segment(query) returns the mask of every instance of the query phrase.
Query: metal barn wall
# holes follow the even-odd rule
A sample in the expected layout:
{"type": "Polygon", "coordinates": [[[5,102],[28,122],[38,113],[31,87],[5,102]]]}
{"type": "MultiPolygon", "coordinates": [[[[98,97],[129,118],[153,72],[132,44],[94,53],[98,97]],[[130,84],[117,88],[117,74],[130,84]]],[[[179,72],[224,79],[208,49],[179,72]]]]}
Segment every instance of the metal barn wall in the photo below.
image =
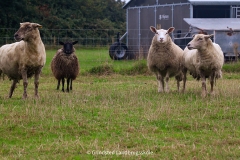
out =
{"type": "Polygon", "coordinates": [[[147,53],[152,40],[152,38],[154,34],[150,30],[150,26],[156,26],[153,24],[157,23],[155,21],[155,11],[152,7],[152,9],[148,8],[142,8],[140,14],[140,27],[141,25],[140,34],[140,38],[139,45],[140,43],[138,50],[139,48],[139,54],[140,58],[142,55],[144,58],[145,54],[146,53],[147,53]]]}
{"type": "Polygon", "coordinates": [[[162,29],[168,29],[168,28],[173,26],[173,15],[172,11],[173,7],[172,9],[173,6],[164,6],[162,7],[157,7],[156,10],[157,8],[156,13],[156,19],[157,24],[160,24],[162,29]]]}
{"type": "Polygon", "coordinates": [[[127,33],[127,41],[128,49],[135,55],[136,52],[138,52],[139,45],[140,43],[139,44],[140,39],[139,38],[140,30],[139,26],[140,28],[140,15],[139,13],[140,9],[136,8],[137,9],[132,9],[128,10],[128,16],[127,20],[128,18],[127,33]]]}
{"type": "Polygon", "coordinates": [[[233,53],[233,47],[234,43],[238,44],[239,46],[240,42],[240,38],[239,40],[240,34],[240,32],[239,31],[235,31],[234,34],[233,34],[230,36],[227,35],[228,32],[226,31],[215,31],[215,36],[214,34],[215,43],[216,43],[220,45],[223,52],[227,54],[228,53],[233,53]]]}
{"type": "Polygon", "coordinates": [[[148,50],[151,44],[152,39],[154,35],[155,34],[150,31],[150,26],[161,26],[162,29],[167,29],[172,26],[176,28],[175,29],[174,33],[177,33],[180,29],[182,33],[187,32],[189,27],[189,26],[184,20],[183,22],[183,18],[190,18],[190,6],[189,2],[184,4],[159,5],[145,7],[147,6],[128,8],[127,11],[127,45],[130,51],[136,56],[141,56],[146,57],[148,52],[148,50]]]}
{"type": "Polygon", "coordinates": [[[189,31],[189,24],[188,24],[182,19],[185,18],[189,18],[191,17],[190,12],[190,7],[192,6],[188,5],[176,5],[178,6],[174,6],[173,11],[174,14],[173,19],[173,27],[175,27],[175,31],[176,33],[179,29],[184,34],[189,31]]]}

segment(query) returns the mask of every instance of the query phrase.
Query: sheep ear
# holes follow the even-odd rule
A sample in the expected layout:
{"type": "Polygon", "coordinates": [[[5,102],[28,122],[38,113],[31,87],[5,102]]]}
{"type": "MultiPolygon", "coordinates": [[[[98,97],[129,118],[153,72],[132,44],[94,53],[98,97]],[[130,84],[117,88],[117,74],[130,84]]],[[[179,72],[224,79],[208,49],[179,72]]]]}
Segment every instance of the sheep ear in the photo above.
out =
{"type": "Polygon", "coordinates": [[[176,29],[174,27],[170,27],[167,32],[170,33],[171,33],[176,29]]]}
{"type": "Polygon", "coordinates": [[[78,41],[75,41],[71,44],[75,45],[74,44],[78,43],[78,41]]]}
{"type": "Polygon", "coordinates": [[[34,26],[32,27],[38,28],[42,28],[42,25],[35,23],[31,24],[34,26]]]}
{"type": "Polygon", "coordinates": [[[151,26],[150,25],[150,29],[153,33],[157,33],[157,29],[155,27],[151,26]]]}
{"type": "Polygon", "coordinates": [[[205,40],[206,39],[211,38],[215,35],[212,34],[210,35],[204,35],[205,40]]]}
{"type": "Polygon", "coordinates": [[[59,44],[64,45],[64,43],[60,41],[59,40],[59,44]]]}

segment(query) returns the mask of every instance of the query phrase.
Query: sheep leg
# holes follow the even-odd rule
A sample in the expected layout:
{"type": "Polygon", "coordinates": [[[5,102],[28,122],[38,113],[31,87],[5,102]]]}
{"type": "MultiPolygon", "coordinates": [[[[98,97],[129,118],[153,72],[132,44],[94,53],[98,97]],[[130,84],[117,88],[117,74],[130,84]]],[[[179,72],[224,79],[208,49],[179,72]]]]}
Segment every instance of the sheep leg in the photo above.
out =
{"type": "Polygon", "coordinates": [[[158,74],[157,76],[158,84],[158,92],[163,92],[164,91],[163,87],[164,89],[164,80],[161,75],[158,74]]]}
{"type": "Polygon", "coordinates": [[[70,78],[67,78],[67,92],[69,92],[69,84],[71,80],[70,78]]]}
{"type": "Polygon", "coordinates": [[[27,70],[26,69],[22,69],[21,71],[23,82],[24,89],[23,96],[22,98],[25,99],[27,98],[27,89],[28,83],[27,74],[27,70]]]}
{"type": "Polygon", "coordinates": [[[16,85],[18,81],[17,80],[13,80],[13,82],[11,86],[9,94],[9,98],[11,98],[14,90],[16,87],[16,85]]]}
{"type": "Polygon", "coordinates": [[[180,81],[178,79],[177,82],[177,89],[179,93],[180,84],[180,81]]]}
{"type": "Polygon", "coordinates": [[[64,86],[65,80],[66,79],[62,78],[62,90],[64,93],[64,86]]]}
{"type": "Polygon", "coordinates": [[[34,82],[35,86],[35,97],[38,98],[39,98],[38,92],[39,80],[40,75],[41,71],[41,68],[39,69],[35,72],[35,78],[34,82]]]}
{"type": "Polygon", "coordinates": [[[186,85],[187,75],[187,69],[184,69],[183,72],[183,87],[182,91],[184,94],[186,85]]]}
{"type": "Polygon", "coordinates": [[[206,90],[206,80],[205,76],[201,75],[202,87],[202,96],[203,98],[206,97],[207,92],[206,94],[207,91],[206,90]]]}
{"type": "Polygon", "coordinates": [[[61,79],[58,79],[57,91],[58,90],[59,90],[61,79]]]}
{"type": "Polygon", "coordinates": [[[168,93],[169,91],[169,86],[168,81],[169,83],[169,77],[168,72],[165,79],[166,83],[165,92],[168,93]]]}
{"type": "Polygon", "coordinates": [[[70,90],[72,90],[72,79],[70,79],[70,90]]]}
{"type": "Polygon", "coordinates": [[[214,81],[215,73],[213,73],[213,74],[210,78],[211,91],[210,92],[211,95],[214,95],[213,87],[214,85],[214,81]]]}

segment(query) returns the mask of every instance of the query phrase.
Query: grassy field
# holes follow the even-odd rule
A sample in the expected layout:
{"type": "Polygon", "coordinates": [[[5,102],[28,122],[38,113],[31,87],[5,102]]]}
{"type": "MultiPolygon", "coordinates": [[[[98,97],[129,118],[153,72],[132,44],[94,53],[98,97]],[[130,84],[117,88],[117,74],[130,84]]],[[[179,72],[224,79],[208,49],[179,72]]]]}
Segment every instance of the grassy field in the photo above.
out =
{"type": "Polygon", "coordinates": [[[0,159],[216,159],[220,160],[233,159],[240,159],[240,101],[239,97],[240,89],[240,75],[238,69],[239,63],[225,65],[223,78],[218,80],[215,89],[215,95],[201,99],[201,83],[190,78],[187,82],[187,89],[185,94],[176,92],[176,81],[172,78],[170,82],[171,92],[167,94],[157,92],[157,83],[155,77],[151,74],[134,74],[134,67],[147,62],[143,61],[138,62],[132,61],[111,61],[106,49],[79,49],[77,53],[80,61],[81,73],[73,83],[73,91],[66,93],[56,90],[57,81],[53,77],[50,70],[50,63],[55,51],[50,49],[47,53],[47,62],[40,79],[39,93],[40,99],[34,99],[33,79],[29,79],[28,100],[22,100],[23,87],[20,82],[11,99],[6,98],[11,84],[9,80],[0,80],[0,159]],[[111,72],[102,72],[102,74],[91,74],[93,70],[103,65],[110,66],[111,72]],[[232,67],[235,72],[230,73],[232,67]]]}

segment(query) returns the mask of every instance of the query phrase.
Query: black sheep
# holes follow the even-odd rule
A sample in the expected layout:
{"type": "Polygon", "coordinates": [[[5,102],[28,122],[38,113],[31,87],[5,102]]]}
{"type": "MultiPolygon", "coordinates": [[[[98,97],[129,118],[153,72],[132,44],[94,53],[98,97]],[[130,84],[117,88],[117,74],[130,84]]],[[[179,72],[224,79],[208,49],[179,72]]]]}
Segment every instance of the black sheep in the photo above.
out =
{"type": "Polygon", "coordinates": [[[63,44],[63,48],[59,49],[56,53],[52,60],[51,65],[51,69],[54,76],[58,81],[57,89],[58,91],[60,84],[61,79],[62,81],[62,90],[64,93],[64,87],[65,77],[67,80],[67,92],[69,92],[69,86],[71,91],[72,89],[72,81],[75,80],[79,73],[79,64],[78,59],[75,53],[75,48],[72,46],[78,42],[79,41],[75,41],[73,42],[68,42],[62,43],[64,42],[59,42],[62,46],[63,44]]]}

